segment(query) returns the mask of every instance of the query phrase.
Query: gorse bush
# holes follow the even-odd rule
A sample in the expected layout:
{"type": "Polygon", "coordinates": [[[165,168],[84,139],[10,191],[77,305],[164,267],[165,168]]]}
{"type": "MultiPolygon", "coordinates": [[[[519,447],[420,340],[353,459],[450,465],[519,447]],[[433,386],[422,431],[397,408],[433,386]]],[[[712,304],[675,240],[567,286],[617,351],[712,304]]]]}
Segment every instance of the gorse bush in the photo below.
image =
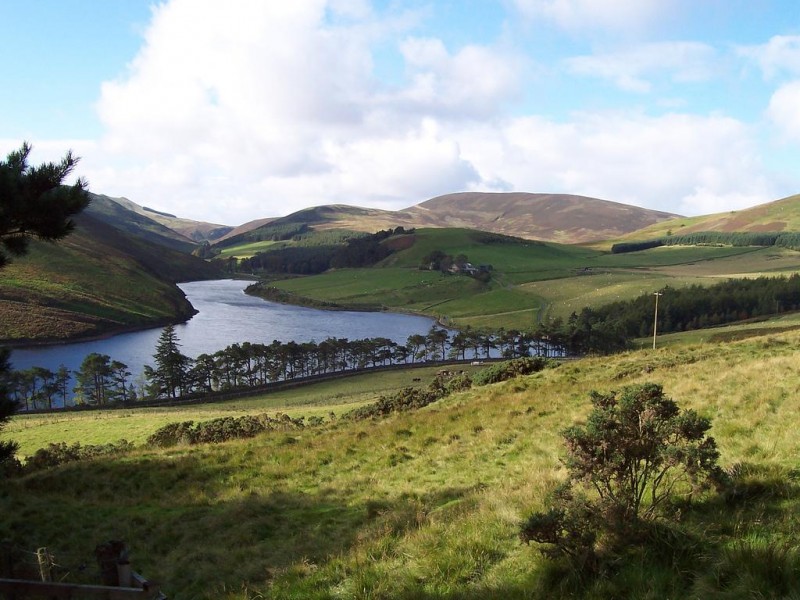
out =
{"type": "Polygon", "coordinates": [[[385,416],[394,413],[420,409],[442,398],[447,393],[443,386],[441,389],[423,389],[411,387],[406,387],[388,396],[381,396],[377,402],[353,410],[344,415],[345,419],[360,420],[385,416]]]}
{"type": "Polygon", "coordinates": [[[569,472],[568,480],[553,496],[553,507],[544,512],[534,514],[522,525],[521,539],[545,544],[545,555],[566,557],[577,567],[595,569],[603,563],[602,549],[606,559],[615,556],[628,544],[646,540],[652,522],[662,515],[670,500],[679,495],[690,500],[693,493],[723,479],[723,475],[717,464],[719,454],[714,439],[708,436],[710,421],[689,410],[681,411],[673,400],[665,396],[660,385],[650,383],[623,388],[621,392],[602,393],[592,392],[592,410],[585,425],[569,427],[563,434],[567,451],[564,462],[569,472]]]}
{"type": "Polygon", "coordinates": [[[447,371],[438,374],[426,389],[407,387],[394,394],[381,397],[376,403],[361,407],[346,414],[345,418],[357,420],[385,416],[392,413],[419,409],[451,394],[468,390],[475,385],[484,385],[499,382],[540,371],[553,363],[547,359],[538,357],[515,359],[494,365],[477,373],[473,380],[468,373],[455,373],[447,371]]]}
{"type": "Polygon", "coordinates": [[[59,443],[51,443],[46,447],[38,450],[25,461],[23,472],[31,472],[49,468],[72,462],[80,461],[100,457],[112,457],[128,452],[135,446],[126,440],[121,440],[117,442],[100,445],[88,445],[82,446],[79,442],[69,445],[63,442],[59,443]]]}
{"type": "Polygon", "coordinates": [[[387,396],[381,396],[378,401],[372,404],[358,408],[345,414],[344,418],[355,420],[369,419],[388,415],[397,412],[403,412],[422,408],[452,393],[465,390],[471,388],[471,380],[468,374],[459,374],[453,375],[448,372],[438,374],[426,389],[411,387],[406,387],[395,393],[387,396]]]}
{"type": "Polygon", "coordinates": [[[496,364],[478,372],[474,377],[473,381],[474,385],[479,386],[501,382],[521,376],[536,373],[554,364],[546,358],[538,357],[524,357],[496,364]]]}
{"type": "Polygon", "coordinates": [[[279,414],[274,417],[264,414],[255,416],[249,415],[238,417],[224,417],[196,424],[192,421],[188,421],[169,424],[159,429],[148,438],[147,444],[156,447],[169,447],[181,444],[219,443],[235,439],[249,438],[268,431],[286,431],[300,429],[304,427],[303,419],[294,419],[285,414],[279,414]]]}

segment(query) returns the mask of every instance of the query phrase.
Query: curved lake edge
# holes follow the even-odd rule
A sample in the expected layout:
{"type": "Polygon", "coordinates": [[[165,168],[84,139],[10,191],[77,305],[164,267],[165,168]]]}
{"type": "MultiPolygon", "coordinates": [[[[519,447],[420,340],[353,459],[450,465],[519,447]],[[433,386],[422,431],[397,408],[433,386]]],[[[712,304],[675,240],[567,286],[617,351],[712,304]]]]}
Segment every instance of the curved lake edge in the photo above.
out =
{"type": "MultiPolygon", "coordinates": [[[[275,341],[314,341],[330,337],[360,339],[383,336],[403,344],[410,334],[427,334],[434,321],[430,317],[393,312],[331,311],[282,304],[245,294],[244,289],[253,279],[228,279],[188,282],[179,284],[193,306],[194,316],[184,321],[165,319],[161,323],[174,325],[184,353],[192,359],[203,353],[213,354],[233,344],[246,342],[268,344],[275,341]]],[[[84,358],[91,353],[106,355],[129,366],[134,378],[138,381],[145,365],[152,364],[154,348],[163,329],[163,325],[126,327],[74,341],[58,340],[48,343],[18,343],[10,349],[13,369],[23,370],[38,366],[54,371],[63,365],[75,373],[84,358]]]]}
{"type": "MultiPolygon", "coordinates": [[[[292,293],[270,285],[266,282],[255,282],[243,290],[247,294],[271,302],[288,305],[321,310],[336,311],[369,312],[394,312],[404,315],[403,311],[390,310],[384,306],[372,305],[349,305],[319,300],[313,298],[292,293]]],[[[427,316],[414,313],[404,313],[419,316],[427,316]]]]}
{"type": "Polygon", "coordinates": [[[23,339],[0,339],[0,348],[5,348],[13,350],[20,350],[62,346],[77,343],[105,340],[121,335],[166,327],[185,323],[199,313],[195,308],[189,316],[173,317],[166,317],[144,323],[127,325],[107,329],[101,332],[97,332],[91,335],[81,335],[63,338],[23,339]]]}
{"type": "MultiPolygon", "coordinates": [[[[199,313],[198,309],[193,306],[177,283],[176,288],[182,291],[188,310],[180,310],[177,314],[155,318],[145,321],[117,326],[101,326],[99,330],[87,335],[83,334],[57,338],[26,338],[0,339],[0,348],[15,349],[20,350],[51,347],[110,339],[116,336],[143,331],[162,328],[169,325],[176,325],[186,323],[199,313]]],[[[191,282],[178,282],[182,283],[193,283],[191,282]]]]}
{"type": "Polygon", "coordinates": [[[431,315],[422,312],[382,305],[356,304],[342,304],[324,301],[292,293],[270,285],[269,282],[258,281],[245,288],[244,292],[248,295],[279,304],[298,307],[329,311],[358,312],[370,313],[379,312],[419,317],[430,319],[436,322],[440,327],[450,330],[458,330],[462,328],[452,323],[444,317],[431,315]]]}

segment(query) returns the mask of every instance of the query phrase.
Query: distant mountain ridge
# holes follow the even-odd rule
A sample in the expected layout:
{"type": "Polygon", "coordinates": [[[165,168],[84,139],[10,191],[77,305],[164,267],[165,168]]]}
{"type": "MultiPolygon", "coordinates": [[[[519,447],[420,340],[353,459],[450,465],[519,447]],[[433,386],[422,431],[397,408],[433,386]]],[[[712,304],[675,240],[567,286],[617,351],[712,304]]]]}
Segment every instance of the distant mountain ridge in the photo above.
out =
{"type": "Polygon", "coordinates": [[[191,252],[196,243],[192,240],[154,219],[149,213],[134,209],[140,207],[121,198],[112,198],[107,196],[90,193],[91,201],[83,213],[124,232],[147,240],[153,243],[186,253],[191,252]]]}
{"type": "Polygon", "coordinates": [[[579,195],[511,192],[505,193],[464,192],[439,196],[403,211],[412,216],[413,220],[425,226],[448,227],[465,227],[531,239],[564,243],[580,243],[607,239],[660,222],[676,218],[678,215],[579,195]]]}
{"type": "Polygon", "coordinates": [[[192,246],[204,242],[217,243],[254,231],[252,238],[257,240],[260,227],[305,224],[317,230],[336,229],[370,232],[397,227],[469,228],[529,239],[571,244],[623,239],[640,239],[660,236],[668,233],[710,231],[800,231],[800,194],[747,209],[697,217],[689,217],[580,195],[518,192],[460,192],[435,197],[405,209],[394,211],[340,204],[323,205],[302,209],[284,217],[267,217],[236,226],[220,225],[185,219],[138,205],[128,199],[97,196],[87,211],[121,229],[170,247],[190,251],[192,246]]]}
{"type": "Polygon", "coordinates": [[[114,197],[98,194],[91,194],[92,201],[87,211],[102,220],[122,230],[144,237],[153,238],[154,235],[163,239],[152,239],[152,241],[189,252],[193,246],[204,241],[212,242],[222,238],[233,230],[232,226],[209,223],[184,218],[143,206],[123,197],[114,197]]]}
{"type": "Polygon", "coordinates": [[[343,205],[326,205],[305,209],[270,222],[271,226],[294,223],[306,223],[317,229],[345,229],[370,232],[397,227],[469,228],[523,238],[564,243],[580,243],[615,238],[660,222],[678,218],[678,215],[583,196],[559,194],[461,192],[437,197],[400,211],[390,211],[343,205]]]}

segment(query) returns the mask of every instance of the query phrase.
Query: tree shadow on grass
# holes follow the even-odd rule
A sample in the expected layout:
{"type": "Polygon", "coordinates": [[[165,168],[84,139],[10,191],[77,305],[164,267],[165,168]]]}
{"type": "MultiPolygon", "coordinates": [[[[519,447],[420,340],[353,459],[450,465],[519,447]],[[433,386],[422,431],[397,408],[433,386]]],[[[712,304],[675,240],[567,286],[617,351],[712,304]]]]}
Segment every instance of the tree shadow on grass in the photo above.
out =
{"type": "Polygon", "coordinates": [[[176,453],[138,457],[130,462],[124,458],[78,462],[39,472],[11,481],[0,497],[0,509],[6,517],[0,525],[0,540],[9,540],[17,547],[32,551],[46,545],[63,568],[58,574],[75,583],[97,583],[99,576],[93,554],[95,545],[113,539],[124,540],[130,549],[133,568],[161,584],[170,598],[196,598],[219,597],[222,590],[236,590],[244,586],[263,588],[273,578],[291,570],[311,570],[347,553],[359,544],[381,535],[400,536],[421,524],[422,512],[456,503],[473,490],[452,488],[414,497],[409,496],[390,501],[353,501],[348,493],[321,488],[308,493],[287,487],[278,470],[272,482],[268,475],[253,483],[237,464],[206,460],[199,453],[176,453]]]}
{"type": "Polygon", "coordinates": [[[70,464],[10,481],[0,491],[0,537],[31,551],[47,545],[72,582],[97,582],[93,547],[110,539],[122,539],[130,546],[133,566],[147,577],[160,582],[171,598],[260,597],[241,590],[261,590],[262,596],[331,598],[338,586],[362,585],[361,590],[378,589],[391,563],[401,567],[390,597],[429,599],[616,597],[636,598],[659,597],[736,598],[758,589],[765,597],[800,597],[800,561],[791,536],[800,523],[800,473],[777,467],[741,465],[731,470],[731,482],[725,493],[680,508],[674,520],[654,526],[647,536],[620,554],[619,563],[599,577],[586,577],[554,563],[502,583],[487,574],[504,559],[509,545],[478,537],[463,542],[454,537],[413,569],[405,568],[402,539],[434,523],[468,523],[483,487],[447,488],[370,500],[368,494],[314,487],[313,491],[291,488],[280,469],[255,477],[243,472],[242,460],[210,460],[201,452],[177,452],[70,464]],[[480,557],[465,556],[474,550],[480,557]]]}

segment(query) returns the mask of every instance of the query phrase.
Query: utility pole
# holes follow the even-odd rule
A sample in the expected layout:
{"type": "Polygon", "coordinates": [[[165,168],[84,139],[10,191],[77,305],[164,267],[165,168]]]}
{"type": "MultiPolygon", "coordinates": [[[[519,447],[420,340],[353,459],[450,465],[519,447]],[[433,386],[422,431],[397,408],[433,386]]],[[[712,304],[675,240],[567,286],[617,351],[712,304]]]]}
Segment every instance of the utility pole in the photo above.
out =
{"type": "Polygon", "coordinates": [[[653,337],[653,350],[657,349],[656,348],[657,323],[658,311],[658,298],[664,294],[660,292],[656,292],[653,294],[655,297],[655,310],[654,314],[653,337]]]}

